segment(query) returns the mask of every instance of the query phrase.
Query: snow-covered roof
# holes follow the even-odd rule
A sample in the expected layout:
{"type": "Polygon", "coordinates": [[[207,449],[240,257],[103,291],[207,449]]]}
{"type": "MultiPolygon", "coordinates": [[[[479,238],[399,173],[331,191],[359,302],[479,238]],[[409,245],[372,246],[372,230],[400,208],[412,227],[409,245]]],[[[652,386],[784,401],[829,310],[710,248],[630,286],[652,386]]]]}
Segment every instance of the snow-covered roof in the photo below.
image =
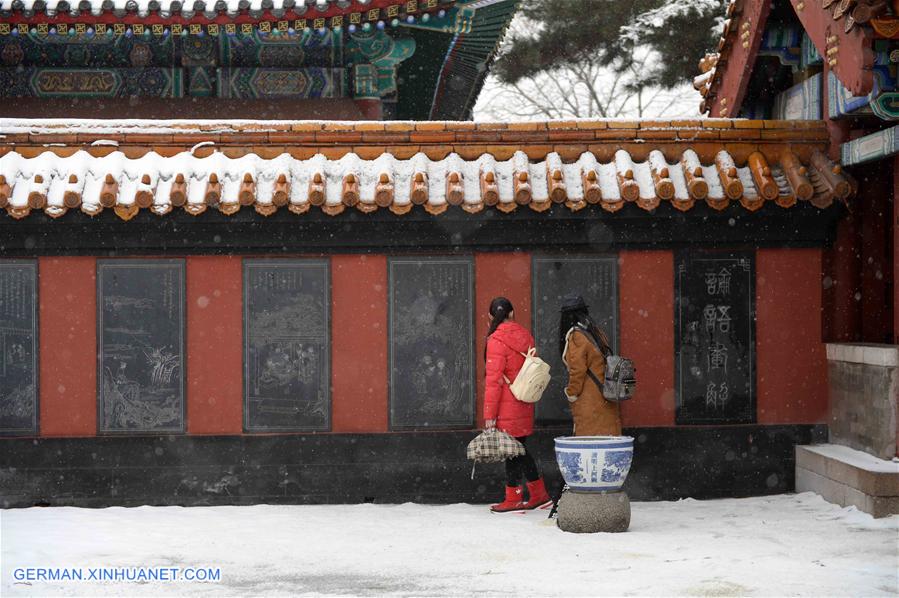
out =
{"type": "Polygon", "coordinates": [[[106,12],[137,13],[143,16],[157,12],[163,15],[168,15],[189,12],[200,14],[206,12],[217,13],[226,12],[232,15],[244,10],[257,11],[276,11],[291,10],[297,15],[323,16],[334,8],[344,10],[355,4],[359,10],[364,10],[370,5],[379,5],[384,3],[377,0],[287,0],[0,0],[0,10],[11,11],[45,12],[51,15],[60,13],[91,14],[98,15],[106,12]]]}
{"type": "Polygon", "coordinates": [[[14,150],[0,156],[0,206],[17,219],[39,209],[55,218],[74,208],[92,216],[109,207],[126,221],[145,208],[160,216],[180,208],[195,216],[211,208],[230,215],[249,205],[266,217],[281,208],[300,214],[314,208],[334,216],[351,207],[365,212],[386,209],[401,215],[419,207],[436,216],[455,205],[472,214],[489,208],[508,213],[522,206],[541,212],[556,203],[575,211],[594,203],[613,213],[630,202],[648,211],[666,202],[683,211],[702,201],[716,209],[725,209],[733,200],[752,211],[771,201],[785,208],[803,200],[821,208],[850,195],[853,187],[836,166],[818,151],[807,165],[788,151],[778,163],[769,164],[760,152],[751,153],[744,166],[737,166],[733,156],[722,148],[711,162],[702,162],[694,149],[683,150],[678,161],[670,162],[659,149],[650,150],[645,161],[636,161],[627,150],[619,149],[605,162],[589,150],[567,163],[556,151],[548,152],[543,160],[533,161],[522,150],[501,161],[488,151],[473,159],[463,159],[457,152],[434,160],[421,152],[400,160],[387,150],[373,159],[363,159],[353,152],[331,160],[321,153],[299,160],[286,152],[268,159],[252,152],[235,159],[218,150],[202,158],[187,150],[165,158],[153,151],[132,159],[121,150],[98,156],[81,149],[64,157],[48,150],[29,158],[14,150]]]}

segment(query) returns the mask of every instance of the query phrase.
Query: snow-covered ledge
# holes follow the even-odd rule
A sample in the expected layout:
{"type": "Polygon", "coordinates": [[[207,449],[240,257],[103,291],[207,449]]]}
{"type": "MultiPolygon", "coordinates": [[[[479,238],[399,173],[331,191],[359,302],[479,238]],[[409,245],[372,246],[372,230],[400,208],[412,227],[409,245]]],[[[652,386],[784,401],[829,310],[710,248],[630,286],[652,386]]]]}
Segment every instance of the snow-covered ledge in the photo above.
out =
{"type": "Polygon", "coordinates": [[[826,346],[828,364],[830,417],[829,424],[830,442],[860,450],[882,459],[891,459],[897,455],[897,403],[899,399],[899,345],[831,343],[826,346]]]}
{"type": "Polygon", "coordinates": [[[796,492],[815,492],[828,501],[843,506],[853,506],[878,518],[899,513],[899,460],[885,460],[841,445],[825,444],[825,445],[796,446],[796,492]]]}
{"type": "Polygon", "coordinates": [[[899,367],[899,345],[870,344],[826,343],[826,353],[828,361],[838,361],[874,365],[884,367],[899,367]]]}

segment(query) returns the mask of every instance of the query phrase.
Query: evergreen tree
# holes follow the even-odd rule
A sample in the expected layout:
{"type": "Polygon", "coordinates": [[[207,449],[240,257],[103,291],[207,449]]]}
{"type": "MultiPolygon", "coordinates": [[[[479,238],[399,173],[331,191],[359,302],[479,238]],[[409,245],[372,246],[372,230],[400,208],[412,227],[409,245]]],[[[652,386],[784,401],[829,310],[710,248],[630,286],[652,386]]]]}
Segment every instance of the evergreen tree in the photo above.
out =
{"type": "Polygon", "coordinates": [[[702,56],[717,46],[727,0],[522,0],[522,15],[533,29],[529,32],[511,36],[505,52],[496,63],[495,72],[502,82],[513,83],[526,76],[550,71],[566,64],[591,63],[619,70],[627,70],[637,47],[652,49],[657,58],[645,71],[636,86],[660,85],[667,87],[689,80],[698,73],[697,63],[702,56]]]}

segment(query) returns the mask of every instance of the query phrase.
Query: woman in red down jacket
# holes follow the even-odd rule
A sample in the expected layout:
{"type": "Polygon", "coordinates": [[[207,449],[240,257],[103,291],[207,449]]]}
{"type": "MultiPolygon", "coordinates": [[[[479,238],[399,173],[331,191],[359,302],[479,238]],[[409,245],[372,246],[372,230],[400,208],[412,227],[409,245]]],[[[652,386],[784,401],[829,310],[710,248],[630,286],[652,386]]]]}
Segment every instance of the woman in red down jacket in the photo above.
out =
{"type": "Polygon", "coordinates": [[[526,454],[505,461],[507,478],[504,502],[490,506],[493,512],[503,512],[526,509],[534,509],[551,501],[533,457],[527,452],[526,439],[533,432],[534,417],[534,404],[522,402],[515,398],[510,389],[509,382],[514,381],[524,362],[524,354],[535,345],[533,337],[525,328],[514,321],[514,311],[511,302],[502,296],[492,300],[489,310],[491,321],[486,344],[486,378],[484,408],[484,418],[487,429],[496,428],[509,434],[525,445],[526,454]],[[521,484],[522,476],[527,480],[528,497],[525,501],[521,484]]]}

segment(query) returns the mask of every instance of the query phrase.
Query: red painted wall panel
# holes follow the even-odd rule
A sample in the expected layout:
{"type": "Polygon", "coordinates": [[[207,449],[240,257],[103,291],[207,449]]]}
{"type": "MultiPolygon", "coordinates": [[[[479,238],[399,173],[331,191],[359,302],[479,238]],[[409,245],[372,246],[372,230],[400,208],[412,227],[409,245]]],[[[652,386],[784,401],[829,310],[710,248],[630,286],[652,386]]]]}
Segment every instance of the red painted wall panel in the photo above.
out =
{"type": "Polygon", "coordinates": [[[757,404],[758,422],[762,424],[823,423],[827,421],[828,399],[826,355],[821,333],[822,253],[821,249],[759,249],[756,257],[757,345],[757,404]]]}
{"type": "Polygon", "coordinates": [[[39,259],[39,350],[40,436],[92,436],[96,434],[97,422],[96,276],[95,257],[51,257],[39,259]]]}
{"type": "Polygon", "coordinates": [[[331,257],[332,309],[331,333],[332,343],[332,431],[337,432],[384,432],[388,430],[388,315],[387,262],[384,256],[335,255],[331,257]]]}
{"type": "Polygon", "coordinates": [[[509,299],[514,307],[516,320],[530,330],[531,326],[531,256],[527,253],[483,253],[475,255],[475,325],[477,377],[477,425],[483,428],[483,402],[485,375],[485,366],[483,357],[486,343],[486,334],[489,327],[489,304],[494,297],[503,296],[509,299]]]}
{"type": "Polygon", "coordinates": [[[243,427],[243,396],[242,269],[241,257],[219,256],[197,256],[186,258],[186,306],[187,320],[186,343],[187,356],[186,373],[187,429],[189,434],[241,434],[243,427]]]}
{"type": "Polygon", "coordinates": [[[619,280],[621,353],[634,361],[637,368],[638,387],[636,395],[622,406],[623,426],[674,426],[675,403],[674,384],[674,264],[673,253],[669,251],[622,251],[619,257],[619,280]]]}

